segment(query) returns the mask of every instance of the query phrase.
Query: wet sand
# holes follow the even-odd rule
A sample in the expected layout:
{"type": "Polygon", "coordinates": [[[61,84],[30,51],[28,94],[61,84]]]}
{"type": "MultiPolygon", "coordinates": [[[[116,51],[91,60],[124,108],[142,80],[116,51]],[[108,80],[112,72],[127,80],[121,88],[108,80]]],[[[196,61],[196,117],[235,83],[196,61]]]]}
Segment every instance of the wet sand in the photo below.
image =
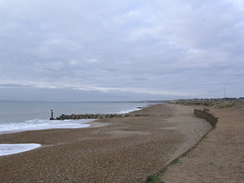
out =
{"type": "Polygon", "coordinates": [[[211,109],[211,110],[219,120],[216,128],[211,131],[202,141],[185,156],[179,159],[178,163],[173,165],[168,168],[166,172],[162,177],[165,183],[182,183],[182,181],[189,183],[213,183],[244,183],[244,109],[237,109],[233,108],[231,109],[211,109]]]}
{"type": "Polygon", "coordinates": [[[93,123],[91,128],[75,129],[68,129],[33,131],[0,135],[0,143],[37,143],[42,144],[42,147],[34,150],[18,154],[0,157],[0,182],[6,183],[11,182],[25,183],[42,182],[52,182],[106,183],[145,182],[147,176],[157,173],[170,162],[193,146],[210,130],[210,126],[206,121],[196,118],[193,114],[193,107],[168,104],[161,104],[149,107],[139,111],[131,112],[131,116],[123,118],[116,118],[99,120],[93,123]]]}

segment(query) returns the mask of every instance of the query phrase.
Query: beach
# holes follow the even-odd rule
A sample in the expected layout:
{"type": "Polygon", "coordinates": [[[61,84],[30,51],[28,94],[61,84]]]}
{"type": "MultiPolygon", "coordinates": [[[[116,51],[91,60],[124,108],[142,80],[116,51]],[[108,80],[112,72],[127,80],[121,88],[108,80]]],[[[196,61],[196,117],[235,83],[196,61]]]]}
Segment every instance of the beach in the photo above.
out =
{"type": "Polygon", "coordinates": [[[16,133],[0,135],[0,143],[35,143],[43,145],[36,149],[22,153],[5,156],[0,156],[0,182],[85,182],[105,182],[107,183],[144,182],[148,176],[160,172],[164,167],[195,145],[211,128],[208,122],[202,119],[196,118],[193,113],[194,108],[190,106],[185,106],[170,104],[158,104],[143,109],[139,111],[130,112],[128,117],[120,118],[101,119],[91,123],[90,128],[70,129],[60,129],[33,131],[28,131],[16,133]]]}
{"type": "Polygon", "coordinates": [[[195,147],[184,156],[178,159],[176,163],[168,168],[165,172],[161,177],[166,183],[181,183],[184,178],[184,182],[193,183],[210,183],[208,182],[221,183],[225,182],[232,183],[244,183],[244,108],[234,108],[219,109],[211,108],[212,113],[219,118],[218,123],[216,128],[210,131],[204,139],[195,147]]]}

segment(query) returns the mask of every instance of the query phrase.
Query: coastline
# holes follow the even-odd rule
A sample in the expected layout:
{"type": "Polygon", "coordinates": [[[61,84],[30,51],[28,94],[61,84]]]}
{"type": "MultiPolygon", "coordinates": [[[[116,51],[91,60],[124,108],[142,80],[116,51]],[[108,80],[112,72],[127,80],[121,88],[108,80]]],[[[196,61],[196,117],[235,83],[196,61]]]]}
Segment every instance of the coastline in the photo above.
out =
{"type": "Polygon", "coordinates": [[[123,116],[127,113],[139,110],[143,107],[150,105],[151,104],[125,103],[88,103],[84,104],[84,103],[79,104],[75,103],[43,103],[33,103],[24,102],[22,103],[6,103],[8,104],[0,113],[0,134],[11,133],[15,133],[19,132],[36,130],[57,129],[66,129],[87,127],[88,122],[98,119],[97,117],[99,113],[102,118],[109,117],[110,114],[119,116],[119,115],[123,116]],[[88,116],[85,118],[73,118],[58,120],[53,120],[60,116],[64,115],[69,116],[88,116]],[[51,121],[48,109],[55,109],[53,111],[54,115],[51,121]],[[21,108],[22,104],[24,109],[21,108]],[[12,107],[15,110],[11,110],[12,107]]]}
{"type": "Polygon", "coordinates": [[[41,148],[36,149],[22,153],[5,156],[0,157],[0,182],[93,182],[97,181],[104,182],[140,182],[145,181],[146,177],[150,175],[158,172],[171,161],[193,146],[210,128],[209,124],[205,121],[194,117],[193,112],[193,107],[168,104],[158,104],[130,113],[134,115],[124,118],[101,119],[91,123],[91,128],[73,129],[59,129],[23,132],[12,134],[6,134],[0,135],[0,143],[37,143],[42,144],[41,148]]]}

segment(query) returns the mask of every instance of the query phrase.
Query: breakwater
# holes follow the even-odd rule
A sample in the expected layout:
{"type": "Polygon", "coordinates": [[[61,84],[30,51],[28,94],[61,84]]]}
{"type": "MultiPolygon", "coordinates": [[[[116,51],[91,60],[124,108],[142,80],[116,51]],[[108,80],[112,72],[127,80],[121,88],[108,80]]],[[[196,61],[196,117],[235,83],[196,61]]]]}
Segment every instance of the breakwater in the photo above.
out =
{"type": "Polygon", "coordinates": [[[56,118],[52,119],[50,117],[50,120],[64,120],[75,119],[73,120],[78,119],[98,119],[113,118],[117,118],[132,117],[136,117],[134,116],[139,117],[151,116],[153,115],[145,114],[141,114],[135,113],[137,114],[131,113],[128,113],[124,114],[75,114],[67,115],[63,114],[56,118]]]}
{"type": "Polygon", "coordinates": [[[76,119],[97,119],[112,118],[126,117],[130,115],[126,114],[75,114],[67,115],[63,114],[61,115],[55,119],[57,120],[61,120],[76,119]]]}

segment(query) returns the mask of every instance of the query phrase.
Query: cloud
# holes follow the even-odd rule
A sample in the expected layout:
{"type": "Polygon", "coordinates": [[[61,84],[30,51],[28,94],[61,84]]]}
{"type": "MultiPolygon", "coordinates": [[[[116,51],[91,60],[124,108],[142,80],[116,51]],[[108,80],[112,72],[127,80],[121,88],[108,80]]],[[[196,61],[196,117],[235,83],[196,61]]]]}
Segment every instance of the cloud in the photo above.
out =
{"type": "Polygon", "coordinates": [[[129,92],[163,96],[168,95],[177,96],[222,96],[221,83],[230,78],[232,90],[231,96],[238,96],[242,95],[244,88],[237,84],[244,82],[242,78],[243,62],[244,54],[242,50],[244,46],[244,38],[243,34],[244,28],[244,6],[242,1],[237,0],[209,1],[178,0],[174,1],[165,0],[161,1],[157,0],[148,1],[130,0],[102,1],[94,0],[90,1],[86,0],[82,1],[72,0],[68,2],[63,0],[55,1],[39,0],[35,1],[25,0],[21,1],[11,0],[6,1],[0,0],[0,80],[2,84],[20,84],[29,83],[29,86],[45,88],[56,87],[56,89],[70,88],[71,89],[92,90],[100,92],[129,92]]]}
{"type": "Polygon", "coordinates": [[[194,96],[197,94],[191,93],[177,92],[173,91],[163,90],[152,89],[144,88],[138,88],[132,87],[128,88],[110,87],[103,87],[80,85],[59,84],[45,83],[41,83],[29,82],[23,81],[22,83],[18,82],[18,83],[11,82],[7,81],[9,82],[1,82],[0,84],[0,88],[19,88],[17,87],[26,88],[34,88],[53,89],[67,89],[81,91],[88,91],[107,92],[120,92],[135,93],[140,94],[157,95],[161,95],[180,96],[194,96]]]}

